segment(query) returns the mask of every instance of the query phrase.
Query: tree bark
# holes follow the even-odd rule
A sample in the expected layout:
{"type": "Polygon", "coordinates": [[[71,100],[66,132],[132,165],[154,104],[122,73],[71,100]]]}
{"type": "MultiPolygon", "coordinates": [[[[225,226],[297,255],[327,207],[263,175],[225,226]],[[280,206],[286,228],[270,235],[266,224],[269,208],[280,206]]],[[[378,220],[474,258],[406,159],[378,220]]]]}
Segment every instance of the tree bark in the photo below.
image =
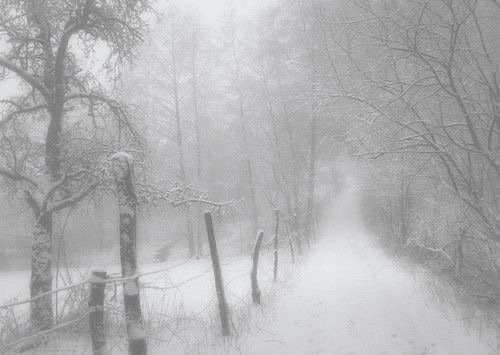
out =
{"type": "Polygon", "coordinates": [[[243,95],[240,89],[239,95],[240,117],[241,122],[242,126],[243,146],[245,154],[246,166],[249,192],[251,200],[252,213],[253,221],[253,231],[255,232],[258,227],[258,212],[256,196],[256,192],[254,178],[253,170],[250,156],[250,152],[248,142],[248,137],[247,126],[245,120],[243,108],[243,95]]]}
{"type": "Polygon", "coordinates": [[[295,263],[295,257],[293,245],[291,238],[288,238],[289,245],[291,254],[292,262],[294,265],[295,263]]]}
{"type": "Polygon", "coordinates": [[[273,279],[276,283],[278,271],[278,242],[279,222],[279,210],[275,210],[275,218],[274,239],[274,264],[273,275],[273,279]]]}
{"type": "Polygon", "coordinates": [[[460,233],[459,238],[457,241],[456,247],[455,266],[455,276],[458,280],[461,278],[463,270],[464,259],[463,250],[463,243],[465,236],[465,230],[461,230],[460,233]]]}
{"type": "MultiPolygon", "coordinates": [[[[238,94],[239,116],[241,125],[242,133],[243,146],[245,157],[249,192],[251,203],[253,222],[253,232],[256,233],[258,226],[258,211],[256,195],[256,190],[254,180],[249,147],[248,142],[248,132],[246,122],[246,118],[244,114],[244,101],[243,92],[240,79],[240,65],[236,45],[236,38],[235,34],[234,23],[231,23],[232,37],[232,46],[233,56],[236,68],[235,80],[238,94]]],[[[233,17],[230,21],[234,21],[233,17]]]]}
{"type": "Polygon", "coordinates": [[[403,247],[407,244],[408,234],[408,219],[409,213],[408,209],[409,205],[409,189],[406,176],[401,179],[400,194],[400,212],[399,210],[400,216],[400,243],[398,247],[403,247]]]}
{"type": "MultiPolygon", "coordinates": [[[[52,214],[46,213],[38,217],[34,231],[32,246],[31,267],[30,297],[34,298],[41,294],[52,290],[52,275],[51,271],[52,243],[52,214]]],[[[42,330],[52,328],[54,319],[52,307],[52,295],[47,295],[38,298],[31,302],[31,309],[30,316],[32,325],[35,329],[42,330]]]]}
{"type": "Polygon", "coordinates": [[[133,165],[132,157],[125,153],[117,153],[111,158],[113,165],[113,170],[117,187],[117,192],[119,204],[120,222],[120,254],[122,273],[123,278],[127,278],[123,285],[125,316],[130,355],[142,355],[147,353],[146,336],[143,324],[140,301],[140,292],[138,278],[136,275],[137,269],[137,237],[136,210],[137,200],[133,183],[133,165]]]}
{"type": "MultiPolygon", "coordinates": [[[[305,236],[308,246],[310,246],[310,239],[312,235],[314,227],[314,204],[315,182],[316,149],[316,145],[317,141],[316,136],[316,129],[317,119],[315,109],[316,103],[314,99],[311,105],[310,130],[310,139],[309,143],[310,145],[308,173],[308,188],[307,201],[306,224],[305,236]]],[[[314,95],[315,88],[312,89],[314,95]]]]}
{"type": "MultiPolygon", "coordinates": [[[[178,76],[176,62],[176,50],[174,38],[172,36],[171,43],[172,67],[172,80],[174,104],[174,111],[176,126],[176,137],[178,148],[178,158],[180,179],[183,184],[187,184],[186,177],[186,173],[183,146],[183,140],[181,122],[179,96],[179,89],[178,76]]],[[[196,253],[195,244],[193,234],[192,223],[190,215],[189,206],[185,214],[186,221],[186,235],[188,243],[188,251],[190,257],[194,257],[196,253]]]]}
{"type": "Polygon", "coordinates": [[[292,212],[293,221],[291,225],[292,231],[298,233],[298,228],[300,224],[300,201],[299,178],[299,170],[300,164],[299,159],[299,155],[297,151],[297,145],[294,138],[292,122],[291,123],[289,112],[286,103],[286,99],[283,93],[283,89],[281,83],[281,73],[278,72],[278,76],[277,81],[280,94],[279,94],[282,105],[283,116],[285,125],[284,126],[287,133],[289,150],[292,163],[292,175],[293,175],[291,192],[293,199],[293,214],[292,212]]]}
{"type": "MultiPolygon", "coordinates": [[[[197,60],[196,62],[198,45],[198,27],[193,32],[192,61],[192,88],[193,110],[195,125],[196,151],[196,171],[197,183],[200,184],[202,179],[202,171],[201,134],[201,123],[198,105],[199,98],[198,92],[197,69],[197,60]]],[[[196,218],[197,223],[194,223],[196,227],[196,254],[199,256],[203,254],[203,244],[199,220],[196,218]]],[[[202,211],[199,206],[196,209],[196,215],[200,215],[202,211]]]]}

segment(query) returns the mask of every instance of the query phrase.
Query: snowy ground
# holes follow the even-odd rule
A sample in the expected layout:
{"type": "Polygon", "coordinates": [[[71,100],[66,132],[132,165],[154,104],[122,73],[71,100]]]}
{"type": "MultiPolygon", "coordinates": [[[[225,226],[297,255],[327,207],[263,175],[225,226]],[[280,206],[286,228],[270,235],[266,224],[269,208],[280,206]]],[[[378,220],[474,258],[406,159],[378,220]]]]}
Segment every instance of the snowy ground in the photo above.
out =
{"type": "Polygon", "coordinates": [[[451,354],[495,354],[495,338],[491,329],[483,331],[481,338],[476,330],[466,328],[460,312],[449,305],[440,304],[429,293],[418,279],[402,269],[374,246],[372,239],[361,226],[353,193],[348,188],[339,198],[336,208],[332,209],[322,232],[322,239],[314,248],[296,278],[296,284],[292,291],[279,302],[273,322],[255,332],[247,339],[244,353],[253,354],[451,354]]]}
{"type": "MultiPolygon", "coordinates": [[[[466,327],[463,314],[450,304],[438,302],[418,275],[406,271],[379,250],[370,236],[363,228],[357,213],[357,205],[353,188],[348,188],[336,198],[337,204],[325,215],[323,225],[319,232],[320,238],[306,258],[295,267],[291,266],[288,249],[282,249],[280,280],[276,285],[272,281],[272,252],[264,250],[259,275],[262,292],[263,305],[257,308],[251,304],[249,281],[250,257],[222,258],[222,267],[232,322],[239,333],[227,339],[220,338],[212,271],[209,259],[192,260],[164,273],[141,278],[143,312],[148,322],[149,354],[416,354],[494,354],[495,340],[492,329],[483,329],[480,337],[476,327],[466,327]]],[[[35,354],[69,353],[88,354],[90,349],[87,331],[73,331],[57,336],[35,354]]],[[[11,285],[0,293],[4,299],[24,293],[29,277],[21,272],[0,275],[0,283],[5,286],[11,285]],[[17,290],[13,285],[21,285],[17,290]]],[[[108,338],[109,353],[125,354],[124,329],[111,329],[108,338]]],[[[145,265],[140,269],[144,272],[175,265],[183,261],[171,261],[161,264],[145,265]]],[[[116,319],[122,319],[122,310],[116,310],[116,319]]]]}
{"type": "MultiPolygon", "coordinates": [[[[140,273],[148,273],[166,269],[166,271],[141,277],[141,302],[149,339],[149,354],[191,354],[224,353],[236,351],[241,334],[236,333],[234,329],[248,329],[251,325],[258,325],[266,318],[261,309],[252,306],[250,285],[251,255],[250,251],[240,256],[226,256],[224,250],[220,250],[221,262],[227,302],[231,311],[231,321],[234,325],[233,336],[226,340],[220,336],[219,321],[213,271],[209,257],[187,260],[171,260],[162,263],[140,265],[140,273]]],[[[270,235],[266,234],[261,253],[259,272],[259,283],[262,291],[263,305],[271,305],[287,284],[284,280],[291,280],[295,267],[291,264],[288,248],[282,251],[280,258],[280,275],[281,281],[276,284],[272,281],[272,250],[270,246],[270,235]]],[[[51,336],[48,343],[26,354],[91,354],[90,340],[87,328],[87,318],[83,317],[80,322],[51,336]]],[[[26,299],[29,294],[29,271],[0,272],[0,304],[5,304],[17,299],[26,299]]],[[[114,326],[123,322],[122,298],[121,285],[117,284],[116,294],[112,285],[107,287],[107,314],[114,326]],[[112,304],[110,298],[114,299],[112,304]]],[[[126,354],[126,329],[122,324],[108,329],[108,349],[110,354],[126,354]]],[[[17,316],[22,318],[27,316],[29,309],[28,303],[14,307],[17,316]]],[[[82,281],[81,275],[88,271],[88,267],[71,271],[73,283],[82,281]]],[[[77,319],[86,310],[87,290],[83,289],[81,312],[68,320],[77,319]]],[[[119,272],[119,265],[107,265],[108,274],[119,272]]],[[[59,296],[59,309],[63,308],[65,294],[59,296]]]]}

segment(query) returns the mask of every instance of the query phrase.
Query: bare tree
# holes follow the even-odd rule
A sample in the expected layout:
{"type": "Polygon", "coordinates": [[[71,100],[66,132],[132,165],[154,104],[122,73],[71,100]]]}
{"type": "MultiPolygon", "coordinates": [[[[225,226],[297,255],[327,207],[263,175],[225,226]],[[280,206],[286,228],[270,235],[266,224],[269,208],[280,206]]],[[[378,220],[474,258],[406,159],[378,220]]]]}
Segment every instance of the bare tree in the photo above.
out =
{"type": "MultiPolygon", "coordinates": [[[[72,205],[83,199],[95,189],[98,183],[97,162],[105,150],[104,145],[120,144],[98,134],[105,124],[97,119],[105,110],[116,117],[115,124],[134,135],[132,116],[115,100],[106,96],[92,78],[92,74],[79,65],[78,49],[89,55],[99,41],[108,45],[110,55],[107,62],[110,68],[127,58],[140,40],[140,35],[144,25],[140,15],[149,8],[146,0],[127,0],[123,4],[85,0],[56,3],[48,1],[14,1],[6,0],[0,2],[0,36],[7,47],[0,57],[0,65],[3,69],[3,75],[14,74],[20,81],[25,93],[2,101],[4,113],[0,126],[3,134],[1,144],[5,149],[0,174],[8,180],[15,182],[22,188],[26,201],[34,212],[35,222],[33,236],[30,289],[32,298],[52,289],[51,261],[52,253],[52,222],[55,213],[72,205]],[[24,129],[30,125],[46,132],[39,135],[32,128],[33,138],[24,129]],[[22,136],[23,146],[17,143],[22,136]],[[82,111],[87,106],[88,113],[82,111]]],[[[31,314],[33,326],[43,329],[49,328],[53,322],[51,296],[39,297],[32,303],[31,314]]]]}
{"type": "MultiPolygon", "coordinates": [[[[359,1],[347,7],[344,18],[333,18],[333,8],[317,2],[315,20],[321,30],[322,53],[330,64],[330,70],[324,73],[319,92],[320,100],[326,105],[334,105],[340,102],[357,105],[357,113],[350,116],[359,117],[359,111],[366,115],[363,125],[354,126],[351,136],[358,141],[358,154],[374,158],[399,156],[401,161],[412,160],[411,176],[400,176],[402,215],[408,216],[408,201],[403,201],[403,196],[408,194],[408,183],[427,186],[422,191],[436,191],[430,198],[437,199],[438,194],[454,201],[455,209],[461,210],[462,220],[474,230],[473,236],[478,242],[496,244],[496,255],[485,261],[494,270],[499,251],[498,227],[499,215],[498,184],[500,169],[498,154],[500,148],[499,127],[498,45],[498,10],[491,2],[470,0],[457,2],[445,1],[428,2],[422,1],[385,1],[374,3],[359,1]]],[[[410,233],[408,221],[401,220],[399,233],[405,241],[410,233]]]]}
{"type": "Polygon", "coordinates": [[[256,188],[254,167],[253,167],[249,141],[249,132],[248,119],[245,114],[245,101],[243,87],[243,82],[244,78],[242,73],[243,67],[241,56],[239,52],[237,33],[237,29],[235,25],[236,18],[233,12],[229,19],[229,33],[231,44],[232,58],[234,62],[234,74],[233,81],[237,97],[238,111],[241,128],[241,133],[244,157],[246,168],[246,172],[248,183],[248,192],[250,199],[250,203],[252,211],[253,233],[255,233],[259,227],[259,214],[257,202],[257,193],[256,188]]]}

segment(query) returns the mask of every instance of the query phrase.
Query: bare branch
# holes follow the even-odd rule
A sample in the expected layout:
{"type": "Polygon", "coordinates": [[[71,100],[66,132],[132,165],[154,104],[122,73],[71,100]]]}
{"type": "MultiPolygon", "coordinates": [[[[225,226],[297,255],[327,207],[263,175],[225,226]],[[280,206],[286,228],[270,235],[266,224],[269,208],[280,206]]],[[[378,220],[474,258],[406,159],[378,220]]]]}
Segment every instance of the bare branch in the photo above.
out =
{"type": "Polygon", "coordinates": [[[50,94],[48,90],[43,83],[39,81],[36,77],[4,58],[0,57],[0,66],[5,68],[18,75],[22,79],[34,88],[39,91],[46,100],[50,99],[50,94]]]}
{"type": "Polygon", "coordinates": [[[38,187],[36,180],[32,177],[28,175],[23,172],[16,170],[11,170],[1,167],[0,168],[0,175],[11,180],[16,181],[21,181],[26,182],[35,187],[38,187]]]}
{"type": "Polygon", "coordinates": [[[43,104],[26,107],[22,107],[12,102],[10,103],[18,107],[18,109],[9,113],[5,117],[1,122],[0,120],[0,128],[2,128],[7,124],[18,117],[24,114],[27,114],[36,112],[45,109],[47,109],[47,104],[43,104]]]}
{"type": "Polygon", "coordinates": [[[69,197],[52,203],[47,204],[47,211],[51,212],[55,212],[63,209],[77,203],[87,196],[93,191],[94,191],[99,184],[98,183],[94,183],[89,186],[80,192],[76,193],[69,197]]]}

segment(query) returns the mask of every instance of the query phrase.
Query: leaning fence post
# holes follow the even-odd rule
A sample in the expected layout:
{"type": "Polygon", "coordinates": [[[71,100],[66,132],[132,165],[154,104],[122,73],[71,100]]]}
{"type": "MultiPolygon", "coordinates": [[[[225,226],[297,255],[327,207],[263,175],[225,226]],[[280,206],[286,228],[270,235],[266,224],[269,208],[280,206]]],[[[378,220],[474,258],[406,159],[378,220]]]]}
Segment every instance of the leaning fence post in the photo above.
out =
{"type": "Polygon", "coordinates": [[[278,241],[279,221],[279,210],[276,209],[275,211],[274,242],[274,264],[273,275],[273,279],[276,283],[277,278],[278,268],[278,241]]]}
{"type": "Polygon", "coordinates": [[[111,158],[117,190],[116,188],[119,205],[120,241],[120,254],[122,274],[124,281],[123,287],[125,316],[129,346],[128,351],[130,355],[143,355],[147,354],[146,336],[142,318],[140,301],[139,284],[137,275],[137,236],[136,213],[137,198],[135,192],[133,181],[133,158],[127,153],[122,152],[114,154],[111,158]]]}
{"type": "Polygon", "coordinates": [[[258,234],[252,255],[252,267],[251,276],[252,298],[253,302],[260,305],[261,297],[261,292],[258,285],[257,276],[258,263],[261,243],[263,238],[263,231],[259,231],[258,234]]]}
{"type": "Polygon", "coordinates": [[[208,241],[210,250],[211,258],[214,274],[216,290],[218,301],[220,317],[221,318],[222,334],[224,336],[229,336],[230,332],[228,314],[228,307],[226,302],[220,264],[216,242],[213,226],[211,214],[208,210],[204,215],[207,232],[208,241]]]}
{"type": "Polygon", "coordinates": [[[104,303],[105,290],[107,274],[105,270],[93,270],[90,282],[90,295],[88,304],[90,308],[89,318],[90,330],[92,345],[92,350],[94,355],[102,355],[106,354],[106,342],[104,324],[104,311],[103,307],[104,303]]]}

